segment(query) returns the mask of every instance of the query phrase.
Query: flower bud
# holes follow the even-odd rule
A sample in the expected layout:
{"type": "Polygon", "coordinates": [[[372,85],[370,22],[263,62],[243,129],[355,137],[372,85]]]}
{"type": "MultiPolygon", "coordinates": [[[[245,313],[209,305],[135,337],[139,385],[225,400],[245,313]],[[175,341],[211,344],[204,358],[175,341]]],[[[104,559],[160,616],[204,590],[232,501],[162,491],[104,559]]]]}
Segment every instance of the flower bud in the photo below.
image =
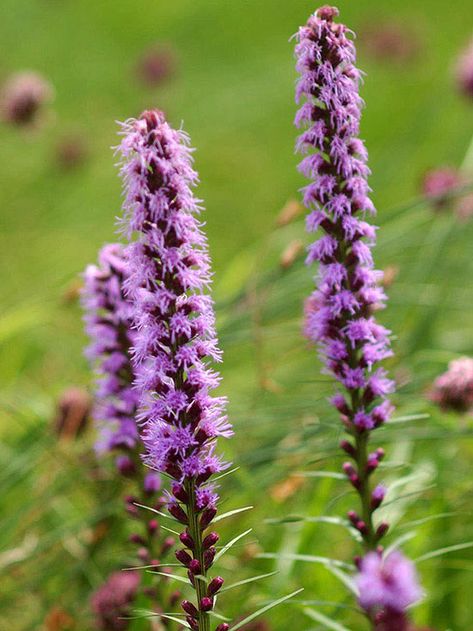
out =
{"type": "Polygon", "coordinates": [[[209,507],[204,510],[200,519],[200,526],[201,530],[205,530],[209,525],[212,521],[217,513],[217,511],[216,507],[212,506],[210,507],[209,507]]]}
{"type": "Polygon", "coordinates": [[[199,614],[197,609],[190,601],[186,600],[182,601],[181,606],[184,611],[191,616],[195,618],[197,618],[199,614]]]}
{"type": "Polygon", "coordinates": [[[215,545],[219,539],[219,534],[213,531],[207,535],[204,539],[202,543],[203,548],[206,549],[210,548],[210,547],[215,545]]]}
{"type": "Polygon", "coordinates": [[[220,590],[224,583],[224,579],[222,577],[218,576],[214,578],[213,578],[209,584],[207,588],[207,594],[208,596],[212,596],[214,595],[220,590]]]}
{"type": "Polygon", "coordinates": [[[211,611],[213,608],[213,598],[209,597],[206,596],[201,599],[200,604],[200,610],[206,612],[211,611]]]}

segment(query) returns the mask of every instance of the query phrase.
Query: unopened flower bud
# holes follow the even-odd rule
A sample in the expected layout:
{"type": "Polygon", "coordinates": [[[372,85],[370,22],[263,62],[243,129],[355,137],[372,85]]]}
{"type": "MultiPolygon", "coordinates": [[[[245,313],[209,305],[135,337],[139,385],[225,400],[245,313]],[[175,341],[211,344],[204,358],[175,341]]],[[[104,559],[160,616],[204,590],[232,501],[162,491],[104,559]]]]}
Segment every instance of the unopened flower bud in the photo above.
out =
{"type": "Polygon", "coordinates": [[[213,598],[209,597],[206,596],[201,599],[200,604],[200,610],[206,612],[211,611],[213,608],[213,598]]]}
{"type": "Polygon", "coordinates": [[[203,548],[206,549],[210,548],[210,547],[215,545],[219,539],[219,534],[213,531],[207,535],[204,539],[202,543],[203,548]]]}
{"type": "Polygon", "coordinates": [[[376,535],[378,539],[380,539],[386,534],[389,529],[389,524],[386,522],[381,522],[381,523],[376,530],[376,535]]]}
{"type": "Polygon", "coordinates": [[[201,530],[205,530],[209,525],[212,521],[217,513],[217,511],[216,507],[212,506],[210,506],[204,510],[200,519],[200,526],[201,530]]]}
{"type": "Polygon", "coordinates": [[[201,565],[198,559],[192,559],[188,566],[191,573],[195,575],[200,575],[201,573],[201,565]]]}
{"type": "Polygon", "coordinates": [[[180,549],[175,552],[176,559],[185,566],[188,567],[192,561],[192,557],[184,550],[180,549]]]}
{"type": "Polygon", "coordinates": [[[178,504],[172,503],[168,506],[169,513],[177,520],[182,523],[186,525],[189,523],[187,515],[184,511],[178,504]]]}
{"type": "Polygon", "coordinates": [[[192,550],[193,550],[195,545],[193,540],[189,533],[186,531],[182,533],[181,533],[179,537],[180,540],[183,545],[192,550]]]}
{"type": "Polygon", "coordinates": [[[220,590],[224,583],[224,579],[222,577],[218,576],[213,579],[212,579],[207,588],[207,594],[208,596],[212,596],[214,595],[220,590]]]}
{"type": "Polygon", "coordinates": [[[186,600],[182,601],[181,606],[184,611],[191,616],[195,618],[197,618],[199,614],[197,609],[190,601],[186,600]]]}

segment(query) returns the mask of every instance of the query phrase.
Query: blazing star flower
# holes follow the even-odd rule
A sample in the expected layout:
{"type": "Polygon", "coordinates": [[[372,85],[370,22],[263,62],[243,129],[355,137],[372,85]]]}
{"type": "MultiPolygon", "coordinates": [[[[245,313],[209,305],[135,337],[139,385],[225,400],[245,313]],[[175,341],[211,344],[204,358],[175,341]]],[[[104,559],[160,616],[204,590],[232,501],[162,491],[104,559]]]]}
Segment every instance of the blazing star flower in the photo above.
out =
{"type": "MultiPolygon", "coordinates": [[[[136,120],[130,120],[123,125],[124,136],[120,149],[123,159],[122,173],[125,184],[125,231],[128,237],[137,236],[127,249],[128,270],[126,284],[129,298],[134,304],[133,321],[137,331],[133,346],[133,362],[136,379],[135,385],[141,404],[138,419],[143,428],[143,439],[147,450],[145,461],[152,468],[171,476],[174,480],[168,506],[170,513],[187,528],[180,536],[185,548],[175,554],[186,568],[197,593],[197,606],[185,600],[182,605],[191,629],[209,630],[209,611],[213,609],[215,595],[224,580],[217,577],[206,584],[194,576],[207,573],[215,557],[217,533],[204,534],[216,515],[218,495],[210,478],[228,466],[215,452],[217,438],[230,436],[232,431],[225,414],[225,399],[211,394],[219,383],[219,377],[209,364],[221,360],[215,333],[213,305],[208,293],[211,276],[207,244],[199,219],[200,206],[192,191],[198,177],[193,168],[187,135],[169,126],[161,112],[147,110],[136,120]]],[[[219,631],[224,631],[229,625],[219,625],[219,631]]]]}
{"type": "Polygon", "coordinates": [[[152,88],[160,85],[174,75],[176,71],[177,62],[175,52],[172,48],[161,44],[162,45],[155,45],[144,52],[136,65],[136,73],[141,82],[146,86],[152,88]]]}
{"type": "Polygon", "coordinates": [[[112,573],[105,583],[92,595],[91,602],[91,607],[96,617],[97,627],[102,631],[125,631],[128,627],[130,621],[125,618],[131,613],[130,608],[136,596],[140,580],[139,572],[133,571],[128,571],[126,572],[118,572],[112,573]]]}
{"type": "Polygon", "coordinates": [[[429,398],[443,410],[450,410],[459,413],[465,413],[473,410],[473,359],[468,357],[463,357],[450,362],[447,371],[436,379],[429,394],[429,398]]]}
{"type": "Polygon", "coordinates": [[[49,82],[36,72],[23,72],[14,75],[7,81],[3,87],[0,97],[0,116],[6,122],[19,126],[24,126],[29,125],[35,122],[42,107],[53,98],[53,89],[49,82]]]}
{"type": "Polygon", "coordinates": [[[108,244],[99,253],[99,266],[89,265],[84,274],[85,284],[82,297],[85,314],[86,329],[91,341],[86,353],[92,364],[97,367],[98,377],[94,415],[98,423],[100,436],[96,446],[99,451],[107,451],[117,448],[132,450],[136,447],[139,437],[135,417],[138,400],[137,394],[132,387],[133,377],[130,359],[130,350],[133,335],[131,331],[131,303],[126,299],[123,288],[126,270],[123,246],[119,244],[108,244]]]}
{"type": "Polygon", "coordinates": [[[431,200],[435,209],[440,210],[444,208],[448,203],[449,197],[453,191],[461,186],[464,182],[462,177],[458,170],[450,167],[442,167],[428,171],[423,177],[422,190],[424,195],[431,200]]]}
{"type": "Polygon", "coordinates": [[[419,601],[422,595],[414,565],[399,552],[394,551],[384,558],[376,552],[370,552],[362,559],[359,573],[356,578],[356,583],[359,593],[359,604],[366,611],[385,610],[402,613],[411,605],[419,601]]]}
{"type": "Polygon", "coordinates": [[[360,495],[363,511],[360,517],[352,510],[349,515],[353,524],[361,533],[368,547],[373,548],[387,529],[382,523],[376,531],[371,514],[382,502],[384,495],[379,487],[371,494],[369,477],[385,454],[382,450],[367,453],[368,434],[388,419],[393,409],[387,398],[395,386],[379,363],[391,355],[388,331],[375,320],[374,311],[382,307],[386,297],[380,284],[382,273],[374,270],[371,251],[375,241],[375,228],[366,221],[366,215],[375,211],[369,196],[367,154],[363,143],[358,137],[362,102],[358,91],[360,72],[355,65],[355,49],[346,26],[333,22],[338,13],[336,8],[325,6],[318,10],[299,31],[296,45],[297,68],[301,75],[296,90],[297,100],[302,102],[295,123],[304,129],[297,142],[297,150],[306,155],[300,165],[300,171],[312,181],[303,190],[304,203],[308,209],[307,228],[310,233],[322,230],[324,234],[308,248],[307,264],[317,263],[319,271],[317,288],[305,303],[305,335],[318,346],[327,371],[339,382],[340,390],[332,401],[355,443],[343,440],[342,447],[355,462],[343,465],[347,476],[360,495]]]}

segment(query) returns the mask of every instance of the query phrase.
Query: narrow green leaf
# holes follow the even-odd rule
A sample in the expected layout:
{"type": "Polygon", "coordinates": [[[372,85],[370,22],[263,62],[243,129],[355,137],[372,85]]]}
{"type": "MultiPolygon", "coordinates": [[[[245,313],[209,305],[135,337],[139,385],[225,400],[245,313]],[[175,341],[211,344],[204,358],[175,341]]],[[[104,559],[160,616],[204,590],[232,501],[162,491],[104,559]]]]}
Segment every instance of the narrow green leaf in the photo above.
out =
{"type": "Polygon", "coordinates": [[[179,532],[172,529],[161,524],[160,525],[160,529],[164,530],[173,534],[179,537],[180,533],[179,532]]]}
{"type": "Polygon", "coordinates": [[[301,554],[283,553],[282,554],[276,553],[259,553],[256,558],[279,559],[285,559],[297,561],[301,561],[321,564],[326,566],[331,565],[342,569],[351,570],[352,566],[344,562],[337,560],[325,557],[301,554]]]}
{"type": "Polygon", "coordinates": [[[162,618],[164,618],[178,623],[186,628],[190,629],[191,628],[187,621],[178,617],[174,615],[173,616],[165,614],[157,614],[162,618]]]}
{"type": "Polygon", "coordinates": [[[186,584],[190,584],[190,583],[189,579],[180,576],[175,574],[168,574],[163,572],[157,571],[148,570],[148,572],[154,575],[158,575],[181,582],[186,584]]]}
{"type": "Polygon", "coordinates": [[[461,550],[471,548],[473,547],[473,542],[467,542],[469,543],[458,544],[438,549],[425,554],[415,559],[416,564],[417,563],[446,554],[452,552],[461,550]]]}
{"type": "MultiPolygon", "coordinates": [[[[156,567],[156,565],[143,565],[141,566],[136,566],[121,568],[121,571],[132,571],[144,569],[151,569],[156,567]]],[[[178,567],[182,568],[182,564],[178,563],[159,563],[159,567],[178,567]]]]}
{"type": "Polygon", "coordinates": [[[213,480],[213,482],[215,482],[227,476],[232,474],[240,469],[240,467],[238,466],[225,472],[214,478],[212,478],[213,480]]]}
{"type": "Polygon", "coordinates": [[[252,527],[237,536],[229,542],[217,553],[215,557],[215,561],[216,561],[224,555],[234,544],[252,531],[252,527]]]}
{"type": "Polygon", "coordinates": [[[427,516],[427,517],[403,523],[398,526],[398,528],[408,528],[414,526],[418,526],[435,520],[462,515],[470,515],[470,513],[464,512],[456,511],[454,512],[449,512],[439,513],[435,515],[427,516]]]}
{"type": "Polygon", "coordinates": [[[295,475],[312,478],[328,478],[342,480],[346,480],[346,475],[337,472],[325,471],[309,471],[305,472],[297,472],[295,475]]]}
{"type": "Polygon", "coordinates": [[[171,515],[158,510],[148,506],[135,502],[134,505],[141,508],[148,510],[163,517],[171,520],[177,523],[181,523],[171,515]]]}
{"type": "Polygon", "coordinates": [[[404,423],[417,420],[423,420],[428,419],[432,416],[427,413],[420,413],[416,414],[409,415],[396,417],[389,420],[389,423],[385,426],[396,424],[404,423]]]}
{"type": "Polygon", "coordinates": [[[214,521],[214,523],[222,520],[226,518],[237,514],[246,511],[250,510],[254,508],[253,506],[247,506],[241,508],[232,510],[217,516],[213,521],[214,521]]]}
{"type": "Polygon", "coordinates": [[[313,620],[324,624],[330,629],[334,631],[352,631],[344,626],[330,619],[321,613],[308,608],[304,608],[303,612],[306,616],[313,620]]]}
{"type": "Polygon", "coordinates": [[[256,618],[272,608],[288,600],[303,591],[303,588],[302,588],[295,591],[288,595],[274,601],[256,611],[237,623],[235,626],[231,627],[231,631],[236,631],[256,618]]]}
{"type": "Polygon", "coordinates": [[[240,586],[246,584],[254,582],[258,580],[273,576],[279,573],[277,570],[272,572],[260,575],[239,581],[222,588],[218,593],[222,593],[229,590],[240,586]]]}
{"type": "Polygon", "coordinates": [[[228,622],[232,619],[218,613],[214,610],[209,611],[209,615],[221,621],[226,622],[228,622]]]}

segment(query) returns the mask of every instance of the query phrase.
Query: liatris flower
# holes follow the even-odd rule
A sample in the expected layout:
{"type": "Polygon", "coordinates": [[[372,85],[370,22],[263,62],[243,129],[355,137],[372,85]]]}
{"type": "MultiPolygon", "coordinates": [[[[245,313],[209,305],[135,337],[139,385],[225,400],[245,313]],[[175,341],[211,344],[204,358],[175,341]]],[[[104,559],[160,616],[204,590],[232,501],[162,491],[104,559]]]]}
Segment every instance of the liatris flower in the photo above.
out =
{"type": "Polygon", "coordinates": [[[473,359],[468,357],[463,357],[450,362],[447,371],[436,379],[429,394],[429,398],[443,410],[450,410],[459,413],[465,413],[473,410],[473,359]]]}
{"type": "Polygon", "coordinates": [[[382,489],[372,492],[369,478],[384,456],[382,448],[368,453],[369,436],[372,431],[387,421],[393,409],[387,398],[394,385],[378,362],[392,354],[389,346],[388,331],[374,320],[373,310],[381,308],[386,297],[379,283],[381,273],[374,270],[371,250],[375,240],[375,228],[363,219],[367,212],[375,212],[369,196],[367,153],[362,141],[358,138],[361,103],[358,88],[360,73],[355,66],[355,50],[346,27],[333,21],[338,12],[334,7],[322,7],[299,32],[296,50],[301,77],[297,87],[297,98],[305,100],[296,117],[296,124],[307,128],[298,139],[297,148],[304,153],[313,150],[300,164],[301,173],[314,180],[304,189],[304,201],[310,212],[307,219],[307,228],[311,233],[321,228],[326,234],[309,247],[307,263],[319,262],[318,287],[306,304],[306,335],[318,345],[326,368],[340,384],[340,391],[333,399],[333,404],[340,413],[344,425],[352,440],[342,441],[342,448],[355,461],[344,464],[344,471],[359,494],[362,506],[361,516],[352,510],[349,515],[351,521],[361,534],[368,549],[374,549],[387,529],[387,524],[373,525],[373,512],[383,501],[382,489]]]}
{"type": "Polygon", "coordinates": [[[64,137],[56,147],[56,162],[60,168],[69,171],[81,166],[86,160],[88,156],[88,148],[83,139],[80,135],[69,135],[71,136],[64,137]]]}
{"type": "Polygon", "coordinates": [[[473,39],[464,51],[463,51],[458,60],[456,70],[456,77],[458,86],[461,92],[466,96],[473,99],[473,39]]]}
{"type": "Polygon", "coordinates": [[[136,66],[136,73],[141,82],[148,87],[155,87],[172,77],[176,70],[176,56],[174,51],[171,47],[162,45],[156,45],[144,52],[136,66]]]}
{"type": "Polygon", "coordinates": [[[407,559],[398,551],[394,551],[384,558],[377,552],[371,552],[366,555],[361,562],[360,571],[357,577],[356,582],[358,588],[360,605],[367,611],[378,608],[386,608],[401,612],[421,598],[422,592],[419,586],[415,568],[412,562],[407,559]]]}
{"type": "Polygon", "coordinates": [[[376,624],[375,628],[379,630],[392,631],[406,631],[410,628],[405,612],[408,607],[419,600],[422,595],[414,565],[399,552],[394,550],[385,559],[377,552],[369,552],[361,561],[359,574],[357,575],[356,582],[359,593],[359,604],[376,624]]]}
{"type": "MultiPolygon", "coordinates": [[[[153,504],[156,510],[160,510],[166,502],[164,498],[156,499],[160,488],[160,477],[154,472],[146,470],[139,456],[143,448],[135,418],[138,400],[137,394],[132,388],[134,376],[130,358],[130,350],[134,335],[131,329],[131,304],[124,294],[124,284],[126,273],[126,261],[123,246],[115,243],[104,247],[99,254],[99,267],[89,266],[86,271],[83,301],[86,311],[85,321],[92,342],[88,349],[88,354],[94,364],[98,366],[99,384],[96,394],[95,416],[98,420],[100,435],[97,445],[98,451],[117,451],[116,466],[120,474],[134,482],[133,494],[125,497],[125,511],[129,517],[141,523],[141,531],[132,533],[129,539],[136,549],[136,555],[140,562],[159,568],[159,559],[164,560],[176,541],[171,538],[163,538],[158,522],[150,517],[147,509],[140,509],[139,505],[153,504]]],[[[163,581],[145,593],[152,600],[153,606],[162,606],[168,611],[169,595],[163,591],[163,581]]]]}
{"type": "Polygon", "coordinates": [[[297,87],[297,98],[305,100],[296,117],[296,125],[307,127],[298,139],[297,148],[304,153],[311,152],[300,164],[301,172],[313,180],[304,190],[304,203],[308,207],[307,230],[312,233],[321,228],[325,234],[309,247],[307,264],[319,263],[318,287],[306,303],[306,335],[318,346],[327,371],[339,382],[340,390],[332,400],[351,439],[342,441],[341,446],[352,460],[343,464],[343,470],[360,497],[361,513],[349,511],[350,523],[360,532],[367,554],[361,561],[361,571],[358,577],[361,606],[370,611],[375,606],[380,608],[372,622],[386,624],[393,611],[399,626],[383,628],[401,630],[401,620],[406,620],[405,607],[418,599],[419,591],[408,561],[394,553],[383,563],[374,551],[389,527],[384,521],[376,526],[372,515],[382,504],[386,491],[382,484],[372,488],[370,478],[384,456],[383,448],[369,452],[370,433],[388,420],[393,408],[387,397],[395,386],[378,363],[392,354],[386,329],[376,322],[373,312],[383,306],[385,296],[379,282],[382,274],[374,270],[371,250],[375,241],[375,228],[364,220],[367,212],[375,212],[369,197],[367,155],[363,142],[358,138],[362,102],[358,92],[360,73],[355,66],[355,49],[346,27],[333,21],[338,14],[337,9],[325,5],[299,30],[296,50],[298,71],[302,74],[297,87]],[[383,590],[383,572],[389,574],[389,585],[409,579],[404,589],[383,590]]]}
{"type": "Polygon", "coordinates": [[[449,196],[464,183],[463,179],[458,170],[450,167],[442,167],[428,171],[424,176],[422,183],[422,192],[432,203],[435,209],[440,210],[444,208],[449,203],[449,196]]]}
{"type": "Polygon", "coordinates": [[[136,596],[140,580],[139,572],[134,571],[129,571],[125,572],[118,572],[112,573],[105,583],[94,593],[91,599],[91,607],[96,617],[97,628],[103,631],[123,631],[129,627],[129,621],[125,617],[131,613],[130,608],[136,596]]]}
{"type": "Polygon", "coordinates": [[[365,48],[369,55],[376,60],[398,63],[412,62],[418,55],[421,48],[421,43],[417,34],[412,29],[409,24],[403,23],[396,23],[392,21],[385,23],[378,23],[371,21],[363,30],[359,35],[360,45],[365,48]]]}
{"type": "Polygon", "coordinates": [[[37,73],[31,72],[24,72],[13,75],[6,83],[3,87],[0,99],[0,116],[6,122],[21,126],[29,125],[35,122],[40,111],[43,106],[53,98],[53,89],[49,82],[37,73]]]}
{"type": "Polygon", "coordinates": [[[96,365],[99,375],[94,416],[99,421],[100,437],[97,445],[98,451],[108,451],[116,448],[135,449],[138,439],[138,433],[135,417],[138,401],[136,392],[132,388],[133,377],[129,354],[132,342],[131,321],[131,305],[125,296],[123,287],[126,269],[123,247],[119,244],[108,244],[99,253],[99,267],[90,265],[84,274],[85,284],[83,294],[83,303],[85,310],[86,329],[91,341],[87,354],[92,363],[96,365]]]}
{"type": "MultiPolygon", "coordinates": [[[[204,581],[197,575],[207,576],[214,559],[218,535],[214,532],[206,533],[216,515],[218,496],[211,477],[228,467],[215,452],[216,438],[230,436],[232,431],[224,412],[225,398],[210,395],[220,379],[208,364],[209,360],[219,361],[221,356],[216,340],[212,300],[205,293],[210,283],[210,266],[206,240],[198,218],[200,207],[191,190],[198,180],[193,169],[187,135],[171,128],[160,111],[147,111],[137,120],[131,120],[124,124],[124,138],[120,147],[124,161],[122,169],[125,185],[125,216],[127,235],[138,234],[137,240],[128,248],[128,293],[135,306],[133,317],[137,332],[134,342],[133,357],[137,391],[140,395],[141,405],[139,416],[147,452],[145,460],[150,467],[174,478],[168,508],[172,516],[187,527],[180,537],[184,547],[176,552],[177,559],[188,569],[188,576],[197,593],[197,605],[185,600],[182,604],[190,628],[206,631],[210,628],[209,612],[213,609],[215,597],[224,580],[218,577],[204,581]]],[[[223,631],[229,627],[224,623],[217,630],[223,631]]]]}

